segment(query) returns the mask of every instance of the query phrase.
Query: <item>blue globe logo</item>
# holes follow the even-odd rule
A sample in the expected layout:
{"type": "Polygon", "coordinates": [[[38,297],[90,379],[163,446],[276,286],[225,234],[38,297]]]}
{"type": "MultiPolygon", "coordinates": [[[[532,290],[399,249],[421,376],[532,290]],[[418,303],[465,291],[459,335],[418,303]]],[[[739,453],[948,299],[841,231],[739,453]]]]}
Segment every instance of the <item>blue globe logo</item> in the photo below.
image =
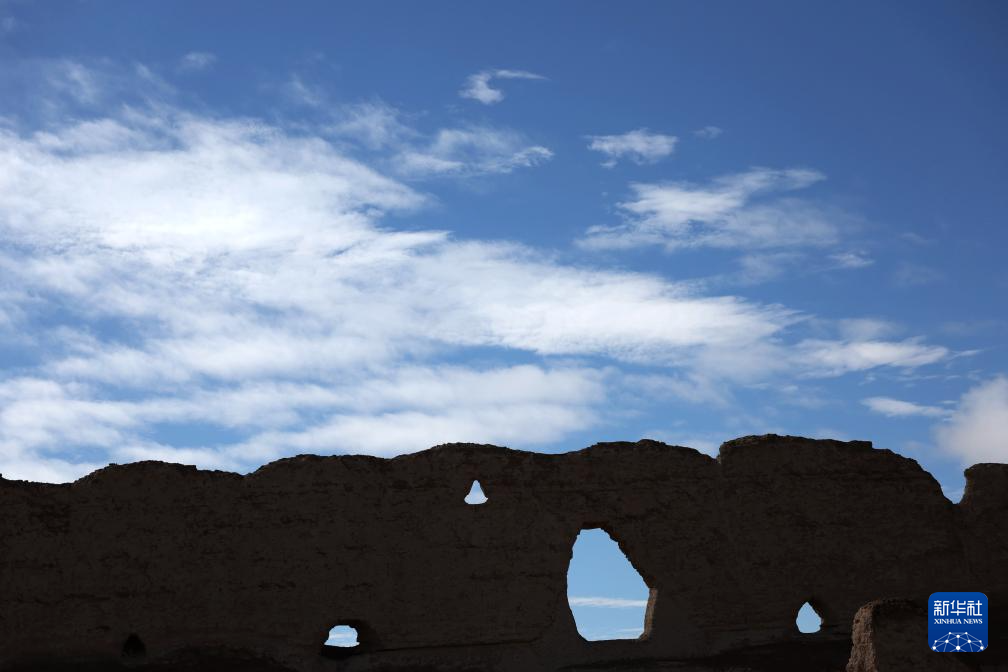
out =
{"type": "Polygon", "coordinates": [[[933,651],[942,652],[978,652],[984,650],[984,645],[981,639],[971,635],[967,632],[951,632],[946,635],[935,640],[931,648],[933,651]]]}

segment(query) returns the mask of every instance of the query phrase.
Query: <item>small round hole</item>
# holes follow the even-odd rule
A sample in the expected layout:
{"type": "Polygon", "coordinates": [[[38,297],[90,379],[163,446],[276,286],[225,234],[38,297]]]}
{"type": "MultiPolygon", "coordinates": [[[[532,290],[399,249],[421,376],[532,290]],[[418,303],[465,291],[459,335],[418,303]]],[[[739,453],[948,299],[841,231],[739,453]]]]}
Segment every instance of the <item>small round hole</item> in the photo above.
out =
{"type": "Polygon", "coordinates": [[[128,658],[140,658],[146,656],[146,648],[143,642],[135,633],[131,633],[124,642],[122,649],[122,656],[128,658]]]}

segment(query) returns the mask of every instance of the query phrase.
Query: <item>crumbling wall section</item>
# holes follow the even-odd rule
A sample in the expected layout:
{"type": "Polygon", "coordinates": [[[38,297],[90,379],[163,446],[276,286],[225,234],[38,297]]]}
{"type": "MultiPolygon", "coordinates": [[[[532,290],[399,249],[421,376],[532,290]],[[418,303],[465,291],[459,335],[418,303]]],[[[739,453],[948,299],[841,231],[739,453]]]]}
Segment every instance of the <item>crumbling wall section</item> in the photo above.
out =
{"type": "Polygon", "coordinates": [[[1008,598],[1008,466],[979,464],[967,470],[968,486],[960,506],[947,501],[935,480],[914,461],[865,442],[843,442],[771,435],[730,440],[715,459],[691,449],[652,442],[599,444],[578,452],[550,455],[482,445],[453,444],[391,459],[356,456],[302,456],[276,461],[246,476],[155,462],[110,466],[68,485],[0,481],[0,669],[71,661],[122,662],[124,642],[132,635],[143,642],[142,662],[171,661],[183,656],[240,655],[293,670],[434,669],[534,670],[582,667],[615,660],[698,661],[756,647],[849,643],[855,612],[875,598],[925,599],[934,590],[978,590],[1008,598]],[[641,640],[591,643],[579,638],[566,600],[566,575],[576,534],[593,526],[609,531],[652,590],[647,630],[641,640]],[[342,658],[327,657],[321,648],[330,627],[341,622],[357,627],[362,644],[342,658]],[[803,636],[794,629],[795,613],[808,600],[825,619],[822,632],[803,636]],[[462,502],[473,480],[478,479],[490,501],[475,507],[462,502]]]}

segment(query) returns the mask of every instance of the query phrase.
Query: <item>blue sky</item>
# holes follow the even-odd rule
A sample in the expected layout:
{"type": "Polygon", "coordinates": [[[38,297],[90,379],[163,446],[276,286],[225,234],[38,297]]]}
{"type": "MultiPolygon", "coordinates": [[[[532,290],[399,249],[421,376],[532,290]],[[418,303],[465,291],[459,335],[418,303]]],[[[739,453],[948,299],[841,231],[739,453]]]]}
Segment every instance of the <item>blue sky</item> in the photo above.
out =
{"type": "Polygon", "coordinates": [[[1008,456],[1008,355],[1005,350],[1006,72],[1006,8],[995,2],[827,3],[823,2],[344,4],[53,2],[0,2],[0,470],[5,477],[64,482],[110,462],[162,459],[240,471],[298,452],[394,455],[449,441],[478,441],[552,453],[599,441],[650,437],[715,453],[721,441],[744,434],[772,432],[873,441],[917,460],[958,500],[964,466],[1008,456]]]}

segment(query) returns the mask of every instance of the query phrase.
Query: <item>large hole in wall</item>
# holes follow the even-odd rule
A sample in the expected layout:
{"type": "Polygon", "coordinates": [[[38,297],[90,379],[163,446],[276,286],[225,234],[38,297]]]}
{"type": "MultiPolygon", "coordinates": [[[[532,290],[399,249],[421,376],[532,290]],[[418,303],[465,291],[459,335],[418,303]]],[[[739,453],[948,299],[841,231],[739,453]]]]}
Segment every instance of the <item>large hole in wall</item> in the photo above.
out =
{"type": "Polygon", "coordinates": [[[822,624],[822,618],[809,601],[805,602],[799,610],[796,619],[796,625],[799,632],[806,634],[816,633],[820,631],[822,624]]]}
{"type": "Polygon", "coordinates": [[[583,529],[576,539],[568,572],[568,601],[579,633],[588,641],[638,638],[645,633],[645,621],[650,591],[644,580],[608,533],[599,528],[583,529]]]}

